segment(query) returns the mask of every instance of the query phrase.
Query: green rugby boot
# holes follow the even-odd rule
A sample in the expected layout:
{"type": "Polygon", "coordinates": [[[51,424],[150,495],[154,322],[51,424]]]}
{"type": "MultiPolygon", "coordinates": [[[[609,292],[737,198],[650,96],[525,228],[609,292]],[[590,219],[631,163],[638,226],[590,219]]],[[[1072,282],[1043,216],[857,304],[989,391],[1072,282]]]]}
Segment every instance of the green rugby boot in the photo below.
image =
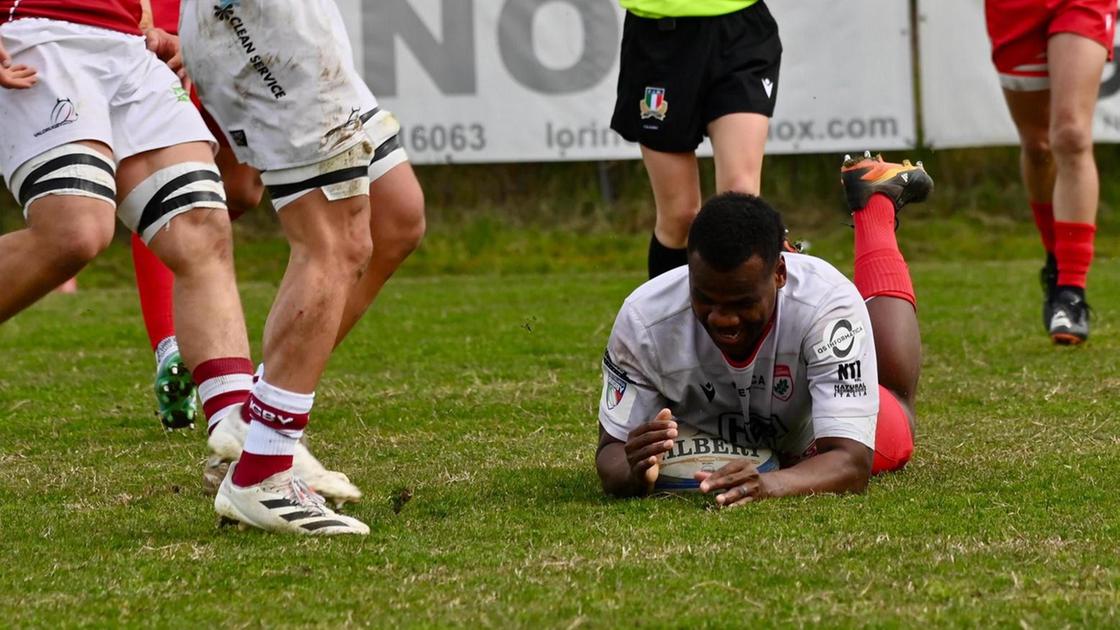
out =
{"type": "Polygon", "coordinates": [[[175,351],[166,357],[158,366],[155,379],[155,391],[158,407],[157,416],[165,429],[170,430],[185,428],[193,428],[198,409],[196,387],[186,366],[182,361],[179,352],[175,351]]]}

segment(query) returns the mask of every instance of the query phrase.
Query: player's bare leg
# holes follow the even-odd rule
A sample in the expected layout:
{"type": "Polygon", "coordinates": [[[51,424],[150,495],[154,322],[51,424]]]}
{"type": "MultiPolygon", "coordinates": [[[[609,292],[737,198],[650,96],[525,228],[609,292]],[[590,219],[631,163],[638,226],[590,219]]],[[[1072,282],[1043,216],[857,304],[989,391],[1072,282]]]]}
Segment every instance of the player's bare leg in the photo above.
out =
{"type": "Polygon", "coordinates": [[[1096,41],[1070,33],[1059,33],[1048,40],[1048,57],[1051,80],[1050,141],[1056,169],[1054,196],[1054,243],[1058,272],[1049,331],[1052,340],[1059,344],[1080,344],[1088,338],[1090,313],[1085,297],[1087,275],[1093,259],[1097,208],[1099,200],[1099,177],[1093,154],[1092,118],[1099,92],[1099,82],[1108,51],[1096,41]]]}
{"type": "Polygon", "coordinates": [[[410,164],[405,162],[396,166],[370,184],[369,192],[370,214],[370,227],[373,249],[368,267],[351,291],[335,341],[336,348],[342,342],[376,298],[382,288],[404,261],[420,244],[426,229],[423,192],[410,164]]]}
{"type": "Polygon", "coordinates": [[[686,247],[688,230],[701,205],[701,192],[697,159],[694,153],[672,153],[657,151],[642,145],[642,158],[649,177],[656,208],[656,223],[650,246],[649,267],[649,277],[654,277],[670,269],[687,263],[686,247]]]}
{"type": "MultiPolygon", "coordinates": [[[[131,245],[138,290],[143,318],[156,359],[155,391],[157,400],[157,416],[164,428],[173,429],[193,426],[198,413],[197,388],[191,374],[181,359],[176,336],[173,312],[174,275],[148,247],[138,235],[133,234],[131,245]]],[[[258,171],[237,161],[229,147],[221,147],[214,159],[221,173],[230,220],[234,219],[260,203],[264,188],[258,171]]]]}
{"type": "MultiPolygon", "coordinates": [[[[4,278],[4,291],[0,292],[0,322],[4,322],[42,297],[73,276],[110,244],[115,226],[115,207],[106,199],[68,194],[48,194],[30,203],[27,209],[27,227],[0,236],[0,278],[4,278]]],[[[112,164],[112,153],[105,145],[95,142],[75,142],[104,156],[108,164],[112,164]]]]}
{"type": "Polygon", "coordinates": [[[260,204],[263,196],[264,186],[259,171],[252,167],[239,161],[229,147],[221,146],[214,159],[222,175],[231,219],[235,220],[246,212],[255,208],[260,204]]]}
{"type": "Polygon", "coordinates": [[[1099,177],[1093,154],[1092,120],[1099,93],[1100,78],[1107,58],[1107,51],[1095,41],[1070,33],[1061,33],[1051,37],[1048,43],[1048,58],[1051,78],[1050,131],[1050,144],[1056,167],[1054,194],[1055,221],[1095,224],[1099,199],[1099,177]]]}
{"type": "Polygon", "coordinates": [[[755,195],[760,195],[762,165],[769,124],[769,118],[761,114],[753,113],[734,113],[717,118],[708,125],[708,132],[713,145],[716,176],[716,193],[732,191],[755,195]]]}
{"type": "Polygon", "coordinates": [[[1099,199],[1099,178],[1093,155],[1092,138],[1092,116],[1099,90],[1099,80],[1108,51],[1096,41],[1071,33],[1059,33],[1048,40],[1050,89],[1030,92],[1005,90],[1005,96],[1020,136],[1024,180],[1047,255],[1047,263],[1041,274],[1045,295],[1043,310],[1044,324],[1056,344],[1082,343],[1088,336],[1089,312],[1084,293],[1087,273],[1092,260],[1096,213],[1099,199]]]}
{"type": "Polygon", "coordinates": [[[1003,89],[1003,93],[1020,139],[1020,170],[1029,199],[1033,202],[1050,203],[1053,197],[1054,183],[1056,172],[1050,145],[1050,90],[1024,91],[1003,89]]]}
{"type": "MultiPolygon", "coordinates": [[[[174,302],[177,333],[184,362],[193,370],[202,362],[217,357],[249,357],[247,334],[234,274],[231,235],[228,214],[224,208],[199,207],[178,215],[149,239],[149,248],[175,273],[174,302]]],[[[154,173],[166,168],[185,163],[213,164],[209,143],[195,142],[139,154],[123,161],[118,169],[119,197],[125,199],[154,173]]]]}
{"type": "Polygon", "coordinates": [[[1020,164],[1021,174],[1027,193],[1029,205],[1046,254],[1046,261],[1040,272],[1040,281],[1043,292],[1042,320],[1044,329],[1048,331],[1052,313],[1051,305],[1057,281],[1057,261],[1054,254],[1054,216],[1053,199],[1056,170],[1050,147],[1050,93],[1049,89],[1028,91],[1004,89],[1004,95],[1020,139],[1020,164]]]}
{"type": "Polygon", "coordinates": [[[841,170],[844,187],[855,225],[855,285],[866,301],[876,350],[880,389],[880,410],[877,428],[873,473],[900,469],[908,460],[913,448],[916,391],[920,374],[921,347],[912,280],[896,239],[897,214],[907,203],[924,201],[932,189],[932,181],[920,165],[885,163],[881,157],[866,157],[846,160],[841,170]]]}
{"type": "Polygon", "coordinates": [[[265,327],[264,340],[264,359],[269,383],[289,391],[304,393],[313,392],[326,365],[339,330],[348,297],[369,262],[372,248],[369,226],[369,202],[365,195],[329,202],[318,188],[279,210],[280,222],[291,245],[289,263],[265,327]]]}

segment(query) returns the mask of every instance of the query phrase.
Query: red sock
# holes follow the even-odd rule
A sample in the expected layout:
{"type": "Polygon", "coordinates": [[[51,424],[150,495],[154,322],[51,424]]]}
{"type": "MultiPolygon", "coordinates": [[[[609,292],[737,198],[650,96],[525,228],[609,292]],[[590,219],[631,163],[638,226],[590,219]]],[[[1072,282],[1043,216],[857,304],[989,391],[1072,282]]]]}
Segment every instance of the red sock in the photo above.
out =
{"type": "Polygon", "coordinates": [[[1052,204],[1048,202],[1041,202],[1029,201],[1036,226],[1040,235],[1041,240],[1046,252],[1050,254],[1054,253],[1055,243],[1055,224],[1052,204]]]}
{"type": "Polygon", "coordinates": [[[200,364],[192,371],[192,375],[198,386],[198,391],[203,403],[204,412],[208,420],[208,431],[212,431],[216,424],[223,419],[226,410],[235,405],[246,402],[252,385],[252,364],[249,359],[240,357],[210,359],[200,364]]]}
{"type": "Polygon", "coordinates": [[[1074,286],[1084,289],[1086,285],[1086,278],[1094,253],[1094,240],[1096,228],[1094,224],[1054,221],[1054,251],[1058,267],[1057,286],[1074,286]]]}
{"type": "Polygon", "coordinates": [[[309,420],[314,394],[303,394],[287,391],[268,384],[263,379],[254,385],[247,404],[252,419],[240,459],[234,470],[232,480],[236,485],[244,487],[256,484],[279,472],[291,468],[295,448],[309,420]]]}
{"type": "Polygon", "coordinates": [[[244,451],[236,465],[232,479],[233,483],[241,487],[246,487],[255,485],[275,474],[292,468],[293,455],[260,455],[244,451]]]}
{"type": "Polygon", "coordinates": [[[173,312],[173,287],[174,277],[171,271],[148,248],[140,237],[133,233],[131,246],[137,287],[144,321],[153,351],[162,340],[175,335],[173,312]]]}
{"type": "Polygon", "coordinates": [[[895,211],[892,201],[884,194],[873,194],[865,207],[852,213],[855,226],[855,273],[854,282],[862,297],[866,300],[876,296],[888,296],[903,299],[916,306],[916,300],[907,265],[898,247],[895,235],[895,211]]]}

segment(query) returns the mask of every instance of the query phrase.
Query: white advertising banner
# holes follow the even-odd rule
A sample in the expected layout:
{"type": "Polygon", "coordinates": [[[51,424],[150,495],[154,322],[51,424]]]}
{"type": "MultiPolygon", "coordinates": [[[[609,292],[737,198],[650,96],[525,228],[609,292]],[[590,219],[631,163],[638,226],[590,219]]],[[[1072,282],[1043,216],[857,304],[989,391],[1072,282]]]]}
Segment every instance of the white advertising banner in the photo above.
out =
{"type": "MultiPolygon", "coordinates": [[[[942,148],[994,145],[1018,145],[1018,138],[1003,97],[996,71],[991,61],[991,50],[986,28],[983,0],[919,0],[919,23],[920,65],[924,142],[931,147],[942,148]]],[[[1115,61],[1105,66],[1094,124],[1094,136],[1098,141],[1120,142],[1120,77],[1115,61]]]]}
{"type": "MultiPolygon", "coordinates": [[[[360,70],[383,105],[397,114],[403,125],[402,140],[416,163],[594,160],[639,157],[638,147],[620,139],[608,126],[614,104],[623,13],[615,0],[338,0],[347,22],[360,70]]],[[[912,147],[916,139],[912,80],[908,5],[898,0],[862,0],[853,3],[830,0],[772,0],[769,6],[778,23],[784,48],[777,106],[767,148],[768,153],[825,152],[912,147]]],[[[711,154],[706,142],[700,151],[711,154]]]]}

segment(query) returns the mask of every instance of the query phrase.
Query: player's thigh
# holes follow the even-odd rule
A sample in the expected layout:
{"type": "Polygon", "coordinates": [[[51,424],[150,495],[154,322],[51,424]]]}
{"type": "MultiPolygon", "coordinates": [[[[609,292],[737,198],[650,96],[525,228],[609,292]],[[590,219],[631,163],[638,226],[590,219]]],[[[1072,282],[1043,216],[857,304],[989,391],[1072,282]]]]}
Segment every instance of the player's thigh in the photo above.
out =
{"type": "Polygon", "coordinates": [[[243,213],[254,208],[259,205],[263,197],[264,187],[259,171],[251,166],[240,162],[228,145],[222,144],[214,158],[220,172],[224,185],[231,218],[235,220],[243,213]]]}
{"type": "Polygon", "coordinates": [[[406,161],[395,166],[370,183],[369,196],[371,231],[374,243],[381,247],[398,243],[415,247],[424,234],[426,224],[424,206],[424,194],[410,163],[406,161]]]}
{"type": "Polygon", "coordinates": [[[914,448],[914,427],[913,412],[887,388],[879,386],[880,409],[877,418],[874,454],[872,468],[872,475],[901,470],[910,461],[914,448]]]}
{"type": "Polygon", "coordinates": [[[335,259],[352,266],[361,266],[366,264],[372,251],[372,244],[369,217],[370,208],[368,195],[364,194],[330,199],[322,189],[315,188],[288,203],[277,213],[282,228],[294,251],[300,255],[318,259],[335,259]]]}
{"type": "Polygon", "coordinates": [[[1100,79],[1108,53],[1098,42],[1080,35],[1071,33],[1059,33],[1050,38],[1048,48],[1051,84],[1050,95],[1050,126],[1057,131],[1062,125],[1072,125],[1082,128],[1085,135],[1090,135],[1093,112],[1098,98],[1100,79]]]}
{"type": "Polygon", "coordinates": [[[108,247],[112,241],[115,229],[115,206],[110,199],[99,196],[87,196],[70,193],[44,195],[30,204],[26,211],[27,225],[47,246],[55,257],[83,262],[91,260],[108,247]]]}
{"type": "Polygon", "coordinates": [[[701,193],[697,159],[694,153],[679,153],[658,151],[643,145],[641,151],[643,162],[648,174],[659,213],[677,214],[687,212],[694,214],[699,209],[701,193]]]}
{"type": "Polygon", "coordinates": [[[733,191],[757,195],[760,191],[760,183],[763,157],[769,124],[769,118],[763,114],[753,113],[733,113],[722,116],[708,124],[708,133],[713,144],[716,172],[716,192],[733,191]]]}

